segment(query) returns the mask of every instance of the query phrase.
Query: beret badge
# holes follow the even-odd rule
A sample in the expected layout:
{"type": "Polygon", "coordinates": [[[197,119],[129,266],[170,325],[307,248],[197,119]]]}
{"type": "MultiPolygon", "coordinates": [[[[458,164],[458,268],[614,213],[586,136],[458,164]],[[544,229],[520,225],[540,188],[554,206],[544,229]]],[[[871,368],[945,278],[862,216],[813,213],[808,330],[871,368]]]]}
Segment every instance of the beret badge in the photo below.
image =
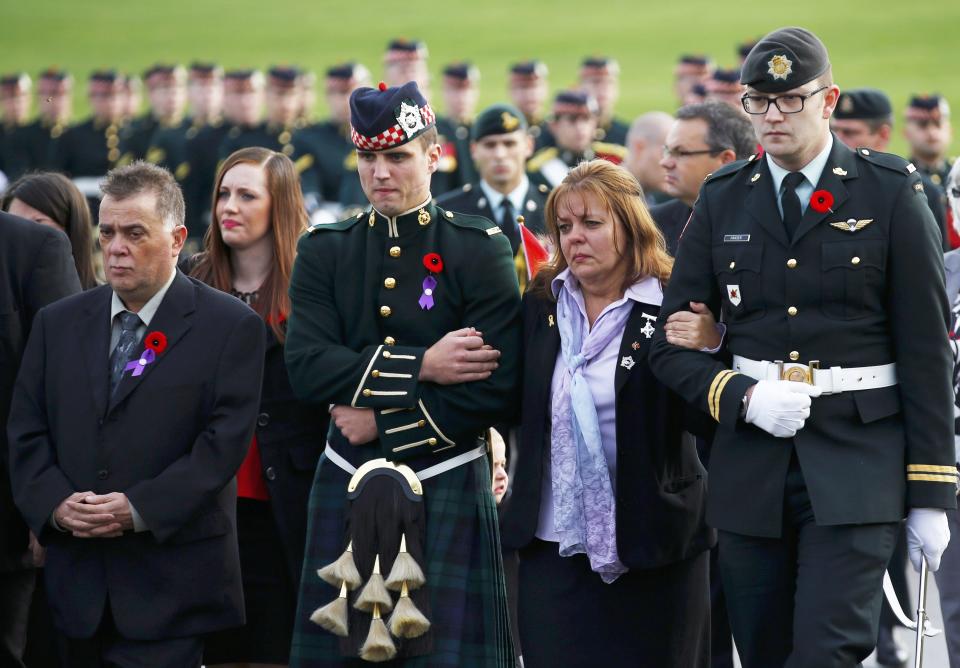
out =
{"type": "Polygon", "coordinates": [[[420,107],[412,100],[406,99],[401,102],[400,106],[395,109],[395,118],[408,139],[412,138],[415,134],[424,129],[425,125],[420,107]]]}
{"type": "Polygon", "coordinates": [[[504,111],[501,116],[502,125],[503,129],[509,132],[514,131],[520,124],[518,119],[508,112],[504,111]]]}
{"type": "Polygon", "coordinates": [[[772,75],[774,80],[781,79],[785,81],[792,72],[792,66],[793,62],[784,55],[774,55],[768,63],[769,68],[768,73],[772,75]]]}

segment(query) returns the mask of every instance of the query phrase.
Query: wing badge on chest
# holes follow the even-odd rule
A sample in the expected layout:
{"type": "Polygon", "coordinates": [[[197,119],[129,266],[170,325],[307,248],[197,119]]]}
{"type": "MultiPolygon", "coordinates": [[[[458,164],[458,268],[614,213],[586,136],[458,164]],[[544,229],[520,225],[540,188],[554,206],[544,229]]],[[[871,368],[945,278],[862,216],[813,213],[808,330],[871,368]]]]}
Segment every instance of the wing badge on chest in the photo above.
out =
{"type": "Polygon", "coordinates": [[[873,219],[859,219],[851,218],[845,221],[841,221],[830,223],[830,226],[840,230],[852,233],[858,232],[873,222],[873,219]]]}

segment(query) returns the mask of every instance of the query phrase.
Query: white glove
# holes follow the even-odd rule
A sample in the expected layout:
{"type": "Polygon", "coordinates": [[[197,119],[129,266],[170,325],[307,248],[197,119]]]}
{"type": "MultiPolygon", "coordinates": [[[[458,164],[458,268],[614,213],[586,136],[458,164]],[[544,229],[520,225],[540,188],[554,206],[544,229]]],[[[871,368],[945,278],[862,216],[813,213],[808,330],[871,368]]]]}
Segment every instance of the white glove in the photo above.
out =
{"type": "Polygon", "coordinates": [[[949,542],[950,536],[946,511],[942,509],[932,508],[913,508],[909,512],[906,522],[906,535],[910,559],[916,571],[921,571],[921,559],[925,557],[930,571],[935,572],[939,568],[941,557],[949,542]]]}
{"type": "Polygon", "coordinates": [[[745,417],[746,422],[751,423],[776,437],[785,438],[792,437],[804,426],[806,418],[810,416],[811,397],[819,397],[822,391],[819,387],[800,382],[780,380],[760,380],[753,388],[752,394],[749,400],[745,417]]]}

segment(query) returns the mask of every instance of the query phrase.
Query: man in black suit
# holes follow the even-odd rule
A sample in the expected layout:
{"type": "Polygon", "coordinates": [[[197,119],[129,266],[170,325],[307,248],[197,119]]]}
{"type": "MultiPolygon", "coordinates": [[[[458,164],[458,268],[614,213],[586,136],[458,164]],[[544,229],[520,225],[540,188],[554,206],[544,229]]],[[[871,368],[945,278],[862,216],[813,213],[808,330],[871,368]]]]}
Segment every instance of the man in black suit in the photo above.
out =
{"type": "Polygon", "coordinates": [[[72,297],[39,311],[28,343],[12,401],[8,429],[13,496],[29,527],[47,547],[45,579],[55,625],[64,634],[61,651],[65,666],[200,666],[202,633],[244,623],[236,536],[234,475],[246,453],[258,407],[264,352],[264,326],[255,313],[237,300],[177,273],[176,261],[186,236],[183,197],[171,173],[141,162],[111,171],[104,186],[99,229],[108,285],[72,297]]]}
{"type": "Polygon", "coordinates": [[[14,504],[7,467],[8,449],[6,435],[7,416],[17,372],[34,315],[43,306],[81,290],[67,237],[53,229],[0,212],[0,429],[0,555],[0,666],[22,666],[21,657],[24,647],[29,602],[34,585],[35,572],[28,546],[28,530],[14,504]]]}
{"type": "Polygon", "coordinates": [[[481,178],[439,198],[437,203],[450,211],[486,217],[497,223],[510,242],[514,254],[521,290],[525,288],[528,275],[517,217],[522,216],[527,227],[537,234],[544,234],[543,210],[549,189],[546,185],[532,183],[525,171],[525,165],[533,150],[533,140],[528,133],[526,117],[516,108],[506,104],[495,104],[482,112],[476,119],[471,130],[470,152],[481,178]]]}
{"type": "Polygon", "coordinates": [[[675,256],[681,232],[689,217],[704,179],[723,165],[738,159],[745,159],[754,151],[756,144],[753,128],[742,112],[737,112],[718,102],[688,104],[677,111],[676,118],[665,140],[660,165],[664,171],[664,191],[675,199],[651,207],[650,212],[665,238],[668,252],[675,256]]]}

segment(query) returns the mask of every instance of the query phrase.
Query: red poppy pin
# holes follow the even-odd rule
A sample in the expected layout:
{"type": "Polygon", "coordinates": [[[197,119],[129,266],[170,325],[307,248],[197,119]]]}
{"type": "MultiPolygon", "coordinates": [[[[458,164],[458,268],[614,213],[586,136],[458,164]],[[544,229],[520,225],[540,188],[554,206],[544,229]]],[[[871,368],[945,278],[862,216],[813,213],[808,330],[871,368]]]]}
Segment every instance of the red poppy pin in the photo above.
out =
{"type": "Polygon", "coordinates": [[[145,348],[141,356],[136,360],[131,361],[124,367],[124,371],[132,371],[131,376],[137,377],[142,374],[146,366],[156,360],[157,356],[163,353],[167,345],[167,338],[161,331],[154,331],[149,333],[145,336],[144,343],[145,348]]]}
{"type": "Polygon", "coordinates": [[[817,213],[823,213],[832,212],[832,207],[834,203],[834,197],[828,190],[817,190],[812,195],[810,201],[810,205],[817,213]]]}
{"type": "Polygon", "coordinates": [[[443,262],[441,256],[437,253],[428,253],[423,258],[423,264],[428,271],[432,273],[440,273],[443,269],[443,262]]]}

